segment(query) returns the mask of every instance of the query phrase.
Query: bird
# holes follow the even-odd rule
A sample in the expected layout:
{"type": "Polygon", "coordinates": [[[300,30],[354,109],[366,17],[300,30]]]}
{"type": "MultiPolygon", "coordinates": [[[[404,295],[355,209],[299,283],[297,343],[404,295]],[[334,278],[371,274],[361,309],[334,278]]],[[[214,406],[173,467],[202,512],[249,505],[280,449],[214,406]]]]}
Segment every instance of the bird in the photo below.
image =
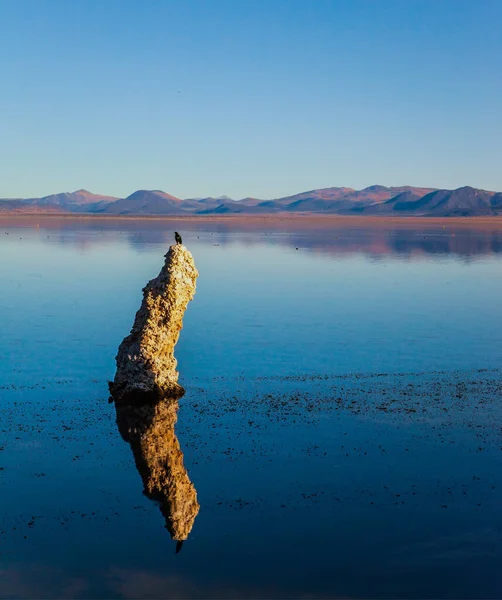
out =
{"type": "Polygon", "coordinates": [[[182,239],[179,233],[175,231],[175,240],[177,244],[182,244],[182,239]]]}

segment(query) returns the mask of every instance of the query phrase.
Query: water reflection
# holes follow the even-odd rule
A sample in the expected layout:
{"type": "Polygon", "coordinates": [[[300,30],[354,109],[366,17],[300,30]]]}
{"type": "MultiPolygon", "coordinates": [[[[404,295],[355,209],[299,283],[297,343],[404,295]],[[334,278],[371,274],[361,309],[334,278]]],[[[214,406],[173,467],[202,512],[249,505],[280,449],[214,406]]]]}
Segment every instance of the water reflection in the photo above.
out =
{"type": "Polygon", "coordinates": [[[116,405],[116,413],[118,429],[123,439],[130,444],[137,468],[143,481],[145,495],[150,499],[158,502],[166,523],[166,527],[173,540],[177,541],[176,552],[180,550],[183,542],[189,536],[200,507],[195,488],[189,477],[183,462],[183,453],[175,433],[175,426],[179,405],[176,399],[166,398],[154,404],[116,405]]]}
{"type": "Polygon", "coordinates": [[[488,221],[450,220],[389,221],[370,219],[349,220],[311,217],[291,219],[284,218],[240,219],[175,219],[135,219],[65,218],[0,218],[0,226],[7,229],[11,227],[24,228],[52,243],[76,246],[83,250],[113,244],[124,238],[138,253],[155,246],[164,247],[172,242],[173,230],[179,230],[185,240],[192,243],[199,238],[201,242],[224,246],[235,243],[251,246],[258,244],[286,246],[293,249],[310,250],[334,256],[361,254],[374,257],[394,255],[411,260],[430,255],[437,256],[451,255],[467,259],[502,253],[502,222],[497,220],[488,221]]]}

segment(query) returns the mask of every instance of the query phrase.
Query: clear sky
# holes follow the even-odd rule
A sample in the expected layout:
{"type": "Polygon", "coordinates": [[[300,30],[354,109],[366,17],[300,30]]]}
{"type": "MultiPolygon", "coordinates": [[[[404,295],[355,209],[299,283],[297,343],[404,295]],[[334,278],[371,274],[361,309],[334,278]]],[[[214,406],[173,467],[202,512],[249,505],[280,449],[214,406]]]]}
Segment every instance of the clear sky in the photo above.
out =
{"type": "Polygon", "coordinates": [[[400,185],[404,184],[451,188],[466,185],[502,191],[502,0],[0,0],[0,197],[28,197],[81,188],[121,197],[141,188],[160,189],[180,197],[215,195],[277,197],[315,188],[334,186],[400,185]]]}

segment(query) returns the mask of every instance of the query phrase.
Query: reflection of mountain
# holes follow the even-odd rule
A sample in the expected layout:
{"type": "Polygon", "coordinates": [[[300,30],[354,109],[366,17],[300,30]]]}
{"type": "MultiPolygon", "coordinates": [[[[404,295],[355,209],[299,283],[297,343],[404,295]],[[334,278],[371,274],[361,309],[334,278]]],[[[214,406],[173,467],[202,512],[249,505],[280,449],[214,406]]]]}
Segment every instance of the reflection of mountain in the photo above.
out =
{"type": "Polygon", "coordinates": [[[148,251],[155,247],[164,248],[173,242],[173,230],[178,230],[187,242],[204,246],[242,244],[247,246],[260,245],[277,245],[305,251],[313,251],[338,257],[356,255],[363,255],[371,257],[390,256],[413,260],[422,256],[446,256],[472,258],[502,253],[502,226],[496,222],[469,220],[450,222],[427,220],[416,222],[405,220],[386,222],[373,217],[366,220],[332,217],[253,219],[204,219],[148,220],[81,219],[50,217],[38,219],[34,216],[29,224],[26,217],[10,217],[6,225],[40,227],[37,232],[47,243],[72,244],[87,248],[105,246],[126,240],[138,251],[148,251]]]}
{"type": "Polygon", "coordinates": [[[318,232],[314,235],[293,234],[289,242],[296,247],[338,256],[362,254],[370,257],[391,256],[407,259],[417,259],[423,256],[447,256],[467,258],[502,253],[502,230],[451,228],[429,228],[419,229],[398,227],[394,229],[350,229],[318,232]]]}
{"type": "Polygon", "coordinates": [[[175,424],[177,419],[178,401],[170,399],[164,399],[155,404],[140,404],[132,406],[116,405],[117,423],[121,436],[131,445],[137,468],[143,480],[145,495],[150,499],[158,502],[166,523],[166,527],[174,540],[182,541],[187,539],[199,510],[196,491],[183,464],[183,456],[178,439],[175,434],[175,424]]]}

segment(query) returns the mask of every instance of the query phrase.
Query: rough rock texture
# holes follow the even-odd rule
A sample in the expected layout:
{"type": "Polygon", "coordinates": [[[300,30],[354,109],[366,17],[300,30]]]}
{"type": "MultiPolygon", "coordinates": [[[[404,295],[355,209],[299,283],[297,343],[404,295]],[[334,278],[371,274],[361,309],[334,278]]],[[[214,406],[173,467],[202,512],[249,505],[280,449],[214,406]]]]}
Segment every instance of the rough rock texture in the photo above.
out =
{"type": "Polygon", "coordinates": [[[110,391],[115,402],[131,402],[138,396],[143,403],[148,395],[152,401],[165,396],[180,397],[185,392],[178,382],[177,362],[174,356],[174,347],[178,340],[184,313],[189,302],[195,295],[197,272],[191,253],[181,244],[172,245],[165,257],[165,263],[158,276],[150,281],[143,290],[143,299],[142,304],[136,315],[131,332],[121,343],[116,359],[117,369],[114,381],[110,383],[110,391]]]}
{"type": "Polygon", "coordinates": [[[153,404],[116,405],[117,425],[122,436],[131,446],[137,467],[143,481],[145,496],[159,503],[162,513],[166,520],[166,527],[174,540],[182,541],[187,539],[199,510],[196,491],[183,464],[183,454],[174,430],[177,417],[178,403],[176,399],[165,399],[153,404]]]}

